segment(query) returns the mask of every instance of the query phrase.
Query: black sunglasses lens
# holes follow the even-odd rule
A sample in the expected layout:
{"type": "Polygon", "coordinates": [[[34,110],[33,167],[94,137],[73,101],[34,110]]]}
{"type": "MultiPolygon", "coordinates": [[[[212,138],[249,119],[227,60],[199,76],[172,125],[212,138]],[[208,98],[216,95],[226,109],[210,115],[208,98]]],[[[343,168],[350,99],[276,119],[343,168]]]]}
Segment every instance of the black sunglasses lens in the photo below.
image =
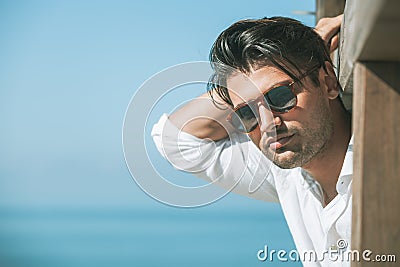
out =
{"type": "Polygon", "coordinates": [[[286,112],[293,108],[296,104],[297,101],[296,96],[292,91],[289,85],[283,85],[275,88],[271,90],[266,94],[265,93],[265,98],[270,107],[273,111],[282,112],[286,112]]]}
{"type": "Polygon", "coordinates": [[[256,117],[250,106],[246,105],[236,110],[232,116],[232,117],[231,121],[233,126],[239,131],[248,133],[252,131],[257,126],[258,122],[256,117]]]}
{"type": "MultiPolygon", "coordinates": [[[[266,101],[272,111],[280,112],[284,113],[288,111],[294,107],[297,103],[297,97],[292,91],[290,85],[282,85],[272,89],[264,95],[266,101]]],[[[248,133],[254,130],[258,126],[258,121],[256,116],[250,106],[251,105],[244,105],[238,109],[232,114],[231,123],[238,131],[248,133]]]]}

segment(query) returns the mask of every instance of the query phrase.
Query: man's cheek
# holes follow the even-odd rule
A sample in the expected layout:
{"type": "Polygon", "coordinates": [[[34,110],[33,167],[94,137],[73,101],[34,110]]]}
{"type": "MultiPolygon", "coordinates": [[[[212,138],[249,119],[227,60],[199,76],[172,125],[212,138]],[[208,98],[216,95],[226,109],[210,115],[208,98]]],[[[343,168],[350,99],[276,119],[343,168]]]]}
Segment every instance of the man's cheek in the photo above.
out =
{"type": "Polygon", "coordinates": [[[259,126],[257,126],[257,128],[252,132],[248,134],[249,137],[256,146],[259,147],[259,144],[261,140],[261,136],[259,126]]]}

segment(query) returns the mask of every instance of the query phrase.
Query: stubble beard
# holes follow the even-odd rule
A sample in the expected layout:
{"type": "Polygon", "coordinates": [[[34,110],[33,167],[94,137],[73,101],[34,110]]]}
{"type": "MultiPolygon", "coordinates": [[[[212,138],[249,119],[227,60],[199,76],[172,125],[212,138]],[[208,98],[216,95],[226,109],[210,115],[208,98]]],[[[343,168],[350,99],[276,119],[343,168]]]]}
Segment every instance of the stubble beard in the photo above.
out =
{"type": "Polygon", "coordinates": [[[265,156],[266,155],[268,159],[272,160],[274,164],[283,169],[289,169],[297,167],[302,167],[316,157],[323,154],[326,150],[334,131],[333,120],[328,108],[322,104],[312,113],[311,122],[301,127],[288,127],[287,131],[290,135],[294,133],[294,138],[298,138],[302,141],[292,140],[297,142],[292,144],[292,142],[276,151],[271,150],[269,147],[264,146],[260,147],[265,156]]]}

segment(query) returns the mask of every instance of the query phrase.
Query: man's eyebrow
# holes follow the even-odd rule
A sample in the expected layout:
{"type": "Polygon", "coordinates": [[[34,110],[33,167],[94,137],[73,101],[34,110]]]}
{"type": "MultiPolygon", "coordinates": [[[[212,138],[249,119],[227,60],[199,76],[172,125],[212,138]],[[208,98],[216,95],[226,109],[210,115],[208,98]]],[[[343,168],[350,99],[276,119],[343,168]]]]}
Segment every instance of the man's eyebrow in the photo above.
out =
{"type": "Polygon", "coordinates": [[[286,79],[282,81],[276,83],[269,87],[265,90],[262,90],[262,94],[264,94],[277,87],[279,87],[279,85],[287,85],[293,82],[293,79],[288,79],[290,78],[286,79]]]}
{"type": "Polygon", "coordinates": [[[246,101],[241,102],[235,106],[233,106],[233,109],[236,109],[241,107],[248,103],[254,102],[254,101],[258,99],[263,95],[264,95],[273,89],[277,87],[279,87],[279,85],[287,85],[293,82],[293,79],[289,79],[289,78],[282,81],[276,83],[269,87],[265,90],[262,90],[260,93],[262,94],[258,96],[258,97],[250,99],[246,101]]]}

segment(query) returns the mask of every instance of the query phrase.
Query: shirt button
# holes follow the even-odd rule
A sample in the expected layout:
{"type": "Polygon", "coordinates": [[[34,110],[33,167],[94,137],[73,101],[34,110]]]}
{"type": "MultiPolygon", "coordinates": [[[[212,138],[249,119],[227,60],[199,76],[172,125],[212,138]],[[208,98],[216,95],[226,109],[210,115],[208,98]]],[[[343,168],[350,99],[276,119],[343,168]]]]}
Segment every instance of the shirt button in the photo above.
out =
{"type": "Polygon", "coordinates": [[[342,195],[347,193],[347,190],[350,182],[350,178],[345,176],[343,177],[339,177],[336,187],[337,192],[342,195]]]}

